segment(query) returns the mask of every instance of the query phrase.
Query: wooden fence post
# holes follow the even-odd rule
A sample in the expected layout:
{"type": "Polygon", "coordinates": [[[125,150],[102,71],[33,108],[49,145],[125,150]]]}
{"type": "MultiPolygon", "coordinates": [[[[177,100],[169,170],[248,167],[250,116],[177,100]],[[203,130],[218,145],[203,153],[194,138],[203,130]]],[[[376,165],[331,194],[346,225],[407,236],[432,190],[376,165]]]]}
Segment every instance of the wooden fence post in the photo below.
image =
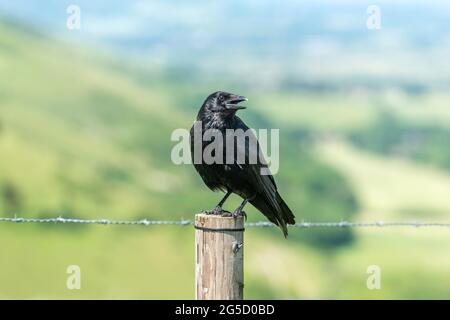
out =
{"type": "Polygon", "coordinates": [[[244,217],[224,217],[216,215],[196,214],[195,221],[196,234],[195,238],[196,262],[196,300],[243,300],[243,253],[244,217]]]}

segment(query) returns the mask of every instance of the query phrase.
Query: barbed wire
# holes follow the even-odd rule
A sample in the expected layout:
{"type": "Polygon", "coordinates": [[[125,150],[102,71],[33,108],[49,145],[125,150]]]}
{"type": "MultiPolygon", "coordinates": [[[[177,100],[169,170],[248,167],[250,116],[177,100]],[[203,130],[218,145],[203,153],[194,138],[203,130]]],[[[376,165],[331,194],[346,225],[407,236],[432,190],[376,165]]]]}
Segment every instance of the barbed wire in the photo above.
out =
{"type": "Polygon", "coordinates": [[[193,225],[193,221],[189,220],[170,221],[168,220],[150,220],[146,219],[136,220],[122,220],[100,219],[79,219],[58,217],[54,218],[21,218],[16,216],[12,218],[0,218],[0,222],[30,223],[56,223],[83,224],[111,225],[143,225],[147,226],[152,225],[193,225]]]}
{"type": "MultiPolygon", "coordinates": [[[[21,223],[40,223],[69,224],[83,224],[106,225],[141,225],[146,226],[169,225],[187,226],[194,225],[194,221],[190,220],[151,220],[147,219],[135,220],[122,220],[100,219],[79,219],[58,217],[54,218],[23,218],[15,216],[16,217],[0,217],[0,222],[21,223]]],[[[341,221],[339,222],[301,222],[294,225],[288,225],[292,228],[366,228],[375,227],[379,228],[384,227],[412,227],[416,228],[433,227],[450,228],[450,223],[434,222],[387,222],[383,221],[365,222],[355,222],[341,221]]],[[[245,227],[267,228],[276,227],[276,225],[270,222],[261,221],[259,222],[249,222],[245,223],[245,227]]]]}

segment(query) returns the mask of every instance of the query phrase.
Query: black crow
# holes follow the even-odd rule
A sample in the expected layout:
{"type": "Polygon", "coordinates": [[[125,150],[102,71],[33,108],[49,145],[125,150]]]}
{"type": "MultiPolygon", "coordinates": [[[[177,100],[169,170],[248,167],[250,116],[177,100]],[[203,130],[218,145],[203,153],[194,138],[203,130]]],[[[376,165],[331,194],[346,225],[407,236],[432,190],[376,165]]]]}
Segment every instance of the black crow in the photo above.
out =
{"type": "Polygon", "coordinates": [[[261,153],[259,145],[255,136],[241,119],[236,116],[236,112],[244,107],[239,105],[240,102],[247,101],[246,97],[219,91],[208,96],[199,111],[197,117],[197,121],[190,130],[191,156],[195,167],[206,185],[213,191],[221,190],[226,194],[214,209],[206,213],[212,214],[231,215],[245,215],[243,209],[248,201],[261,212],[273,223],[281,228],[285,237],[288,235],[287,224],[295,224],[294,215],[279,194],[274,180],[261,153]],[[222,137],[220,147],[212,151],[211,155],[215,156],[218,150],[222,151],[223,161],[207,162],[203,158],[203,151],[218,138],[205,139],[201,137],[208,129],[214,138],[216,133],[222,137]],[[244,199],[240,206],[232,213],[221,209],[224,203],[231,193],[235,193],[244,199]],[[226,135],[230,133],[230,129],[240,129],[248,133],[243,143],[233,136],[234,146],[227,151],[226,135]],[[201,158],[198,162],[198,152],[196,148],[200,149],[201,158]],[[231,160],[226,158],[230,151],[232,156],[231,160]],[[202,130],[200,135],[195,133],[199,128],[202,130]],[[261,174],[261,169],[266,170],[267,174],[261,174]],[[197,160],[195,155],[197,151],[197,160]]]}

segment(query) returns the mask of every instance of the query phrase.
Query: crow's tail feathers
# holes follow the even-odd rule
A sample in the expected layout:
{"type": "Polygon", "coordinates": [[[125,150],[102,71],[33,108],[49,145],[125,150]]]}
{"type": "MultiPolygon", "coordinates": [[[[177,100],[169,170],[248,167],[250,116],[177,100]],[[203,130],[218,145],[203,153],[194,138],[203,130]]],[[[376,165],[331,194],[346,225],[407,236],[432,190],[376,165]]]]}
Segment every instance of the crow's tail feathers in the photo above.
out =
{"type": "Polygon", "coordinates": [[[257,197],[249,202],[254,206],[260,211],[273,223],[280,227],[285,237],[287,237],[288,233],[287,226],[289,224],[295,224],[295,217],[290,209],[278,193],[276,195],[276,201],[278,205],[277,209],[262,197],[257,197]]]}
{"type": "Polygon", "coordinates": [[[290,209],[278,193],[277,194],[277,201],[280,207],[280,209],[277,215],[278,221],[279,223],[277,224],[282,230],[285,237],[287,237],[288,233],[287,226],[289,224],[295,224],[295,217],[290,209]]]}

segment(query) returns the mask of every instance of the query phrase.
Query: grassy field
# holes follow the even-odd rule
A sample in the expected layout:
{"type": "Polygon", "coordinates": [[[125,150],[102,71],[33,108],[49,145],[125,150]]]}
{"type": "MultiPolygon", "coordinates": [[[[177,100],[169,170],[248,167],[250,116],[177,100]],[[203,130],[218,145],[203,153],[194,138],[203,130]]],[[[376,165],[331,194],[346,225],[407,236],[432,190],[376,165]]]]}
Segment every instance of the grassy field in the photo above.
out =
{"type": "MultiPolygon", "coordinates": [[[[1,241],[8,244],[0,251],[3,271],[0,277],[2,287],[1,298],[124,298],[144,299],[193,298],[193,231],[188,229],[179,230],[172,227],[147,230],[138,227],[130,233],[115,227],[98,226],[73,230],[66,228],[17,226],[2,227],[1,241]],[[80,265],[82,272],[82,288],[78,291],[66,290],[66,267],[72,264],[80,265]]],[[[358,241],[354,244],[329,254],[322,253],[308,246],[273,238],[252,229],[246,235],[245,294],[247,298],[281,299],[354,298],[368,299],[377,298],[411,299],[420,298],[444,298],[448,296],[450,259],[444,253],[449,244],[446,230],[440,231],[422,229],[404,230],[361,230],[357,232],[358,241]],[[382,272],[382,290],[367,290],[367,268],[371,265],[378,265],[382,272]]]]}
{"type": "Polygon", "coordinates": [[[400,158],[389,158],[376,156],[366,152],[359,151],[340,141],[327,141],[318,146],[317,153],[326,161],[337,168],[349,178],[361,204],[363,213],[362,218],[373,219],[409,219],[445,221],[450,211],[450,174],[446,171],[430,166],[422,165],[400,158]]]}
{"type": "MultiPolygon", "coordinates": [[[[203,95],[219,84],[178,83],[156,70],[137,71],[135,66],[123,62],[118,58],[70,50],[63,44],[41,35],[0,24],[0,73],[7,76],[0,77],[0,209],[2,216],[51,217],[61,215],[68,217],[129,219],[148,218],[172,219],[192,218],[193,213],[213,206],[221,195],[209,193],[190,167],[173,165],[170,159],[170,134],[174,128],[189,128],[203,95]]],[[[448,127],[448,113],[443,107],[449,98],[446,94],[430,92],[419,99],[391,93],[311,93],[269,92],[263,97],[249,87],[252,106],[244,116],[251,124],[281,128],[282,151],[280,173],[277,177],[282,193],[296,212],[299,221],[380,220],[423,220],[446,221],[449,217],[450,176],[447,171],[426,164],[367,152],[350,145],[345,139],[346,133],[368,127],[382,111],[392,113],[412,123],[435,123],[443,127],[448,127]],[[298,141],[297,129],[305,130],[313,137],[312,142],[298,141]],[[410,113],[403,105],[415,102],[410,113]]],[[[128,298],[145,299],[194,298],[193,228],[189,227],[139,227],[0,224],[0,298],[128,298]],[[66,289],[66,267],[72,264],[80,265],[82,272],[82,290],[72,291],[66,289]]],[[[450,294],[450,257],[445,253],[449,245],[448,230],[412,229],[359,229],[352,233],[327,230],[292,230],[290,239],[285,240],[278,230],[246,230],[245,265],[245,294],[247,298],[286,299],[345,298],[448,298],[450,294]],[[367,290],[367,268],[376,264],[382,269],[382,290],[367,290]]],[[[249,208],[250,220],[261,220],[262,216],[249,208]]],[[[243,87],[229,85],[237,92],[248,91],[243,87]]],[[[232,198],[230,208],[238,203],[238,198],[232,198]]]]}

